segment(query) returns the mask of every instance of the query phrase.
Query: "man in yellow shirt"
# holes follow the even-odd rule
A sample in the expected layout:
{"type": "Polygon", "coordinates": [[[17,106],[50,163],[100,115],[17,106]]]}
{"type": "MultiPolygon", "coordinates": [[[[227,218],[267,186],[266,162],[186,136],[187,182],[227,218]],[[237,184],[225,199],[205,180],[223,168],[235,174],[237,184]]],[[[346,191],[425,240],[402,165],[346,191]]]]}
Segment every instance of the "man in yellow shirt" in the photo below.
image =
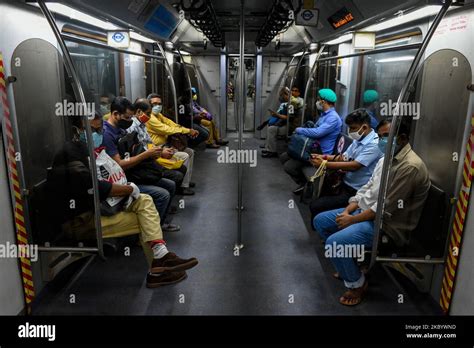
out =
{"type": "MultiPolygon", "coordinates": [[[[185,134],[192,138],[196,138],[200,133],[196,130],[184,127],[174,122],[162,114],[162,101],[161,96],[154,94],[150,94],[147,98],[152,107],[150,118],[146,125],[147,130],[154,144],[158,146],[166,143],[169,135],[178,134],[185,134]]],[[[189,157],[187,165],[187,176],[189,177],[189,181],[191,180],[194,156],[194,150],[188,147],[186,147],[183,152],[187,153],[189,157]]],[[[195,186],[191,183],[187,184],[187,180],[182,183],[182,194],[188,194],[188,191],[193,192],[188,188],[195,186]]]]}

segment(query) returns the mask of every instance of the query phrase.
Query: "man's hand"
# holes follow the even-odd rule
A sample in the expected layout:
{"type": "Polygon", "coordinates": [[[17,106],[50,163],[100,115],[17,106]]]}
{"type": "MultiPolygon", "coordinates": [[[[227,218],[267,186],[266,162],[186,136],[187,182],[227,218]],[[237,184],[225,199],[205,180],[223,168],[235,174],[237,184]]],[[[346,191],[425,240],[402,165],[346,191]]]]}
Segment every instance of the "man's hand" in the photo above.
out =
{"type": "Polygon", "coordinates": [[[156,159],[160,157],[163,150],[162,147],[153,147],[151,148],[146,150],[146,154],[147,158],[152,158],[156,159]]]}
{"type": "Polygon", "coordinates": [[[140,194],[140,190],[137,185],[132,182],[128,183],[132,188],[133,190],[131,194],[130,195],[134,200],[139,198],[140,194]]]}
{"type": "Polygon", "coordinates": [[[190,137],[194,139],[195,138],[199,135],[199,131],[198,131],[194,129],[190,129],[190,137]]]}
{"type": "Polygon", "coordinates": [[[346,228],[351,225],[354,224],[354,216],[351,215],[344,210],[343,212],[336,217],[336,224],[338,225],[339,229],[343,229],[346,228]]]}
{"type": "Polygon", "coordinates": [[[319,157],[315,157],[311,156],[310,160],[309,160],[311,164],[315,167],[319,167],[322,163],[322,158],[318,156],[319,157]]]}
{"type": "Polygon", "coordinates": [[[175,151],[170,147],[164,148],[161,154],[161,157],[167,159],[171,159],[173,156],[175,151]]]}

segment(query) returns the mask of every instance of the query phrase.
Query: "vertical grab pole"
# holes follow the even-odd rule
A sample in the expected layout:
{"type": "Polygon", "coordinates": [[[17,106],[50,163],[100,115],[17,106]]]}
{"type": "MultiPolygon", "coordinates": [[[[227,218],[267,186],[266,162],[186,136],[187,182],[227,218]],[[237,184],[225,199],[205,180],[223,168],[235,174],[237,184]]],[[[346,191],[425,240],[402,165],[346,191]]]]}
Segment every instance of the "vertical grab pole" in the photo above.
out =
{"type": "Polygon", "coordinates": [[[163,57],[165,63],[165,67],[168,72],[168,80],[170,81],[172,90],[173,91],[173,95],[175,110],[175,122],[177,123],[179,122],[178,117],[178,109],[177,102],[176,89],[175,85],[171,68],[165,54],[164,50],[162,46],[159,42],[156,42],[157,47],[158,47],[160,52],[163,57]]]}
{"type": "Polygon", "coordinates": [[[306,52],[309,51],[309,48],[305,48],[297,64],[296,68],[295,73],[290,82],[289,91],[289,99],[287,105],[287,115],[288,113],[287,122],[287,137],[289,136],[290,126],[290,114],[294,116],[294,107],[291,107],[292,88],[293,88],[297,73],[301,66],[302,62],[304,59],[306,52]]]}
{"type": "Polygon", "coordinates": [[[383,218],[385,198],[388,190],[388,178],[394,154],[394,150],[393,141],[401,122],[401,118],[399,114],[399,110],[401,103],[405,102],[409,96],[415,80],[422,66],[422,59],[427,47],[437,28],[454,0],[446,0],[436,16],[423,41],[411,65],[397,101],[397,107],[394,111],[392,122],[385,154],[377,204],[377,211],[375,221],[374,239],[373,240],[370,268],[374,265],[376,261],[381,228],[383,218]]]}
{"type": "MultiPolygon", "coordinates": [[[[73,84],[72,85],[76,99],[80,101],[85,107],[86,103],[85,96],[77,73],[72,59],[65,43],[51,13],[45,4],[43,0],[38,0],[38,4],[43,14],[47,20],[59,44],[65,60],[65,69],[72,79],[73,84]]],[[[101,225],[100,204],[98,189],[97,168],[96,166],[94,148],[93,147],[92,132],[89,118],[91,115],[89,117],[85,116],[85,128],[92,175],[92,179],[94,195],[94,215],[98,253],[104,259],[102,231],[101,225]]]]}
{"type": "MultiPolygon", "coordinates": [[[[240,61],[239,68],[240,66],[239,100],[238,135],[238,150],[242,150],[243,127],[243,123],[245,111],[244,104],[245,100],[245,73],[244,52],[245,48],[244,19],[244,6],[245,0],[241,0],[240,29],[240,46],[239,53],[240,61]]],[[[238,213],[238,230],[237,239],[234,250],[243,249],[242,238],[242,212],[243,208],[242,201],[242,178],[243,172],[242,163],[238,163],[238,203],[237,207],[238,213]]]]}
{"type": "Polygon", "coordinates": [[[305,101],[302,109],[302,113],[301,126],[303,126],[305,121],[305,113],[307,106],[307,99],[311,83],[312,82],[314,81],[314,74],[316,73],[318,65],[318,62],[325,48],[325,45],[322,45],[319,50],[316,57],[310,72],[310,75],[307,82],[304,95],[304,101],[305,101]]]}

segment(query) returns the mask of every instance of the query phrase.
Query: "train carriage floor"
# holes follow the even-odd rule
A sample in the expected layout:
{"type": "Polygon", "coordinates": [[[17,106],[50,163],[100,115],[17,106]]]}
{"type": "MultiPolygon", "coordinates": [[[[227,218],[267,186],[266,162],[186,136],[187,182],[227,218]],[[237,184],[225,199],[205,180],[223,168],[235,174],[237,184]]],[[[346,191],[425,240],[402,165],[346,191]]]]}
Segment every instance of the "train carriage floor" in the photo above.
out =
{"type": "MultiPolygon", "coordinates": [[[[410,284],[404,284],[405,295],[403,303],[399,303],[400,290],[379,266],[369,274],[369,291],[365,300],[358,306],[351,308],[340,305],[337,300],[344,290],[343,283],[332,277],[333,267],[324,256],[324,250],[318,236],[310,229],[308,205],[300,204],[292,192],[295,185],[285,173],[278,159],[262,159],[258,152],[258,164],[255,168],[244,164],[243,199],[245,208],[242,218],[244,248],[237,257],[233,251],[237,233],[237,169],[236,165],[217,163],[217,150],[197,151],[193,181],[197,183],[195,196],[185,196],[185,208],[174,217],[174,222],[182,226],[181,231],[165,234],[169,249],[184,257],[195,256],[199,259],[199,265],[188,272],[188,278],[180,283],[155,289],[146,289],[145,280],[147,264],[141,249],[135,242],[128,257],[121,250],[108,256],[106,262],[97,257],[70,287],[65,290],[64,276],[57,278],[42,291],[33,309],[33,315],[82,315],[86,314],[135,315],[375,315],[424,315],[439,314],[438,307],[428,294],[419,294],[410,284]],[[289,208],[289,202],[293,198],[297,204],[293,209],[289,208]],[[70,303],[72,293],[76,303],[70,303]]],[[[244,149],[258,149],[259,141],[246,134],[244,149]]],[[[230,134],[230,149],[237,149],[237,141],[230,134]]],[[[63,274],[71,273],[78,266],[71,265],[63,274]]]]}

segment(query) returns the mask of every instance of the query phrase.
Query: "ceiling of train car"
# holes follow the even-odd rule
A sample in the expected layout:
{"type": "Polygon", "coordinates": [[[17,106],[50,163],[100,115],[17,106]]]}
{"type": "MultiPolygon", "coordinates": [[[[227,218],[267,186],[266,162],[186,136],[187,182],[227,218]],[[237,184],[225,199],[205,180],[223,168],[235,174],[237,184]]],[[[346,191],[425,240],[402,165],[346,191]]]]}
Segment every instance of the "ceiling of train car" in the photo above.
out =
{"type": "MultiPolygon", "coordinates": [[[[292,25],[287,31],[280,36],[280,45],[278,53],[283,54],[295,53],[311,42],[318,42],[338,35],[343,32],[365,24],[369,21],[382,18],[387,15],[427,2],[420,0],[386,0],[382,1],[364,0],[342,0],[322,1],[316,0],[315,5],[319,10],[319,22],[317,27],[313,27],[292,25]],[[329,18],[340,10],[344,8],[351,13],[354,18],[351,22],[336,29],[331,26],[329,18]]],[[[158,37],[147,29],[145,23],[148,17],[143,15],[146,8],[155,8],[164,3],[174,16],[178,17],[177,7],[181,0],[63,0],[62,2],[76,8],[100,17],[108,19],[125,27],[130,27],[146,35],[151,35],[162,41],[171,41],[183,49],[193,53],[218,53],[219,49],[210,44],[204,45],[205,36],[190,25],[188,21],[184,20],[167,40],[158,37]],[[133,11],[133,4],[142,4],[141,9],[133,11]]],[[[213,5],[221,28],[225,35],[226,46],[229,53],[237,53],[239,45],[240,13],[240,0],[212,0],[213,5]]],[[[257,34],[262,27],[275,0],[262,0],[254,1],[246,0],[245,9],[245,26],[246,52],[254,53],[256,49],[255,42],[257,34]]],[[[264,52],[275,52],[275,41],[265,47],[264,52]]]]}

